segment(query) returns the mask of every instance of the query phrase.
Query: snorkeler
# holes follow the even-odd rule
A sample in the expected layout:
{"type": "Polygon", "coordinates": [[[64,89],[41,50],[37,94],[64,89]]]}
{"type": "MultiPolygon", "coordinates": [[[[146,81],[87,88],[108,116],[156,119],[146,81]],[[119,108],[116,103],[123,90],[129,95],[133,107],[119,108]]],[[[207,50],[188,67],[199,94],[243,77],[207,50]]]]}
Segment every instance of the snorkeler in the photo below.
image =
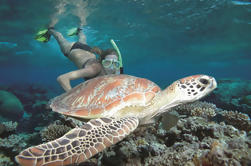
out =
{"type": "Polygon", "coordinates": [[[45,29],[41,34],[37,36],[36,40],[40,41],[45,42],[49,41],[51,35],[56,39],[58,43],[63,54],[75,64],[78,68],[78,70],[73,71],[60,75],[57,80],[65,91],[69,91],[72,88],[70,84],[70,80],[75,80],[80,78],[84,78],[86,80],[99,76],[110,74],[122,74],[122,62],[119,58],[121,59],[121,55],[112,39],[111,42],[115,49],[102,50],[97,47],[92,48],[86,44],[86,38],[81,28],[77,28],[75,33],[71,34],[67,34],[70,36],[74,35],[78,35],[78,42],[70,42],[66,40],[60,32],[56,32],[54,28],[50,28],[46,31],[45,29]],[[99,55],[99,59],[96,59],[95,53],[99,55]]]}

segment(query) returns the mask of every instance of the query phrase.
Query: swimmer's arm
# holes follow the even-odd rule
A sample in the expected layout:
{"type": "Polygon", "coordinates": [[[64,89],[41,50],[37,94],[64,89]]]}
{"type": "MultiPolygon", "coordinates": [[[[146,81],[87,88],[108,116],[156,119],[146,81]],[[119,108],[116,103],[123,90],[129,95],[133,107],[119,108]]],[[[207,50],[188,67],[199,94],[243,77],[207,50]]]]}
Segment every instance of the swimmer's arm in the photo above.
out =
{"type": "Polygon", "coordinates": [[[71,86],[70,84],[70,81],[85,77],[94,77],[100,72],[102,68],[100,64],[93,64],[89,66],[82,69],[77,70],[61,75],[57,78],[57,80],[65,91],[68,91],[73,88],[71,86]]]}

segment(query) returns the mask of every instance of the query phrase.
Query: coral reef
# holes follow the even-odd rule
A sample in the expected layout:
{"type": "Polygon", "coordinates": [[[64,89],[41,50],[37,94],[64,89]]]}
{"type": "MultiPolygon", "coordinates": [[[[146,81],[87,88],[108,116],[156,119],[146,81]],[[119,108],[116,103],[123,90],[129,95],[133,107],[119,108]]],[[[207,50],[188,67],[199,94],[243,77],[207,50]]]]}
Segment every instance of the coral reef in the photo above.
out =
{"type": "Polygon", "coordinates": [[[46,128],[41,131],[40,134],[43,141],[46,142],[54,140],[62,136],[70,130],[71,130],[71,128],[65,125],[53,123],[54,124],[51,124],[46,128]]]}
{"type": "Polygon", "coordinates": [[[6,138],[0,138],[0,148],[9,149],[11,149],[12,152],[16,152],[16,153],[21,151],[22,150],[26,147],[27,147],[27,142],[26,144],[27,139],[27,135],[23,134],[13,134],[8,137],[6,138]]]}
{"type": "Polygon", "coordinates": [[[4,138],[0,138],[0,148],[3,149],[9,149],[13,152],[18,152],[27,146],[27,143],[26,143],[33,134],[25,134],[23,133],[19,134],[15,134],[16,129],[17,129],[18,124],[19,123],[10,121],[8,122],[3,122],[2,125],[4,125],[5,129],[5,130],[7,133],[4,138]]]}
{"type": "Polygon", "coordinates": [[[1,86],[0,89],[0,139],[0,166],[8,166],[17,165],[14,160],[14,156],[19,152],[25,148],[38,144],[42,142],[38,132],[35,131],[36,127],[42,127],[46,126],[50,123],[56,119],[59,119],[57,114],[45,107],[50,98],[60,93],[56,93],[55,88],[51,88],[38,85],[34,85],[30,86],[17,84],[19,85],[7,86],[1,86]],[[14,120],[18,122],[11,122],[8,120],[14,120]],[[26,116],[22,116],[24,112],[26,116]]]}
{"type": "Polygon", "coordinates": [[[16,120],[22,117],[22,116],[24,112],[23,106],[19,99],[16,96],[9,92],[8,91],[0,90],[0,112],[1,116],[10,120],[16,120]]]}
{"type": "Polygon", "coordinates": [[[16,122],[9,121],[7,122],[0,123],[0,136],[4,135],[2,136],[6,135],[7,131],[8,133],[13,132],[16,130],[18,123],[16,122]]]}
{"type": "MultiPolygon", "coordinates": [[[[0,133],[1,138],[0,139],[0,165],[7,166],[14,166],[15,164],[15,162],[13,160],[15,155],[22,150],[27,147],[33,145],[32,143],[29,143],[30,139],[35,139],[34,138],[35,135],[36,137],[36,133],[31,134],[21,133],[18,134],[16,133],[18,124],[19,123],[10,121],[8,122],[4,122],[0,124],[0,131],[2,127],[3,129],[2,134],[0,133]]],[[[37,143],[34,140],[33,141],[33,143],[37,143]]]]}
{"type": "MultiPolygon", "coordinates": [[[[210,97],[214,100],[219,100],[218,93],[231,93],[231,97],[226,96],[226,98],[219,101],[213,102],[217,105],[211,103],[198,101],[193,103],[179,106],[172,109],[172,115],[169,113],[164,115],[160,124],[140,128],[122,141],[84,163],[80,164],[81,166],[100,165],[106,166],[114,165],[129,166],[136,165],[149,166],[156,165],[160,166],[173,165],[201,166],[236,165],[246,165],[251,164],[251,136],[246,133],[250,131],[250,120],[248,116],[239,112],[228,111],[217,108],[219,103],[230,102],[221,105],[227,108],[234,106],[237,108],[248,108],[249,98],[250,92],[239,91],[238,86],[244,87],[248,88],[246,83],[242,84],[240,80],[236,86],[236,92],[225,92],[221,89],[210,97]],[[211,120],[218,120],[216,123],[211,120]]],[[[3,132],[0,139],[0,150],[4,153],[0,153],[0,165],[10,166],[14,164],[13,157],[19,152],[27,147],[35,144],[39,144],[43,141],[50,141],[62,136],[72,128],[77,126],[81,126],[83,122],[62,116],[47,110],[46,105],[49,99],[48,89],[41,89],[39,86],[34,85],[19,90],[13,89],[9,91],[16,95],[23,104],[24,108],[30,116],[22,123],[19,122],[18,129],[27,130],[33,132],[46,126],[53,121],[55,122],[39,133],[28,134],[22,133],[17,133],[17,122],[9,122],[1,123],[0,128],[0,133],[3,132]]],[[[233,82],[223,81],[221,88],[226,88],[233,82]]],[[[54,92],[53,96],[57,96],[54,92]]]]}
{"type": "Polygon", "coordinates": [[[9,121],[7,122],[5,122],[1,123],[5,126],[5,130],[8,132],[15,131],[18,125],[18,123],[17,122],[9,121]]]}
{"type": "Polygon", "coordinates": [[[136,132],[118,144],[109,148],[102,158],[102,163],[105,165],[124,165],[165,166],[170,165],[179,166],[183,165],[196,166],[202,165],[203,166],[240,165],[247,165],[251,163],[251,140],[247,136],[245,131],[240,131],[232,126],[223,123],[219,124],[207,121],[205,118],[197,117],[187,117],[179,120],[177,126],[166,132],[160,135],[155,133],[153,127],[149,127],[143,132],[136,132]]]}
{"type": "Polygon", "coordinates": [[[243,139],[234,139],[236,140],[231,140],[227,142],[223,140],[216,140],[212,143],[211,144],[210,149],[208,152],[204,152],[200,158],[198,159],[196,155],[194,159],[193,160],[195,166],[201,166],[199,165],[206,166],[216,166],[241,165],[249,165],[251,164],[250,155],[250,148],[248,149],[247,145],[244,141],[243,139]],[[239,148],[247,149],[247,151],[239,150],[239,148]]]}
{"type": "Polygon", "coordinates": [[[251,131],[251,122],[249,116],[245,114],[241,113],[237,111],[228,111],[224,110],[219,113],[220,114],[223,116],[224,120],[227,124],[232,125],[237,128],[241,130],[244,130],[248,132],[251,131]]]}
{"type": "Polygon", "coordinates": [[[14,162],[12,162],[10,158],[6,156],[2,153],[0,153],[0,165],[3,166],[14,166],[14,162]]]}
{"type": "Polygon", "coordinates": [[[215,116],[216,115],[216,111],[218,110],[215,104],[210,103],[206,102],[197,101],[192,103],[180,105],[172,109],[173,111],[177,111],[179,114],[184,115],[198,116],[206,118],[211,118],[215,116]]]}

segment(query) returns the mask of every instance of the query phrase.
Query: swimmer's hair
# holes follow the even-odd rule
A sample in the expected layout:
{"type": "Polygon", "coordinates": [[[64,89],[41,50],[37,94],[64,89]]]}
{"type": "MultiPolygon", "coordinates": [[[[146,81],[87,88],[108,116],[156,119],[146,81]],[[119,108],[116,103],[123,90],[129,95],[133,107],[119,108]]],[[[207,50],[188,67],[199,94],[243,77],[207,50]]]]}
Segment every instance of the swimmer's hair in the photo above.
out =
{"type": "Polygon", "coordinates": [[[103,59],[106,59],[104,58],[108,55],[116,55],[118,57],[117,53],[115,49],[111,49],[101,50],[101,49],[97,47],[93,47],[91,50],[91,52],[95,53],[99,55],[99,59],[100,63],[103,59]]]}
{"type": "Polygon", "coordinates": [[[91,49],[91,52],[96,54],[101,55],[102,54],[102,50],[99,48],[95,46],[91,49]]]}

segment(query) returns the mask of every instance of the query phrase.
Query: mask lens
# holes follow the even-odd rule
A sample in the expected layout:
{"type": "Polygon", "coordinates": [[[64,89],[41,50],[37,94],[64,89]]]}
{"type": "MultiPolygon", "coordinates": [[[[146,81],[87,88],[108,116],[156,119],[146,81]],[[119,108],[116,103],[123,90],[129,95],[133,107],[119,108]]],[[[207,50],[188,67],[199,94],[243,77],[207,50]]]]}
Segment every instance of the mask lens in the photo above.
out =
{"type": "Polygon", "coordinates": [[[118,69],[120,66],[119,62],[114,62],[113,64],[116,69],[118,69]]]}
{"type": "Polygon", "coordinates": [[[103,60],[102,63],[104,67],[110,67],[112,63],[112,61],[108,60],[103,60]]]}

